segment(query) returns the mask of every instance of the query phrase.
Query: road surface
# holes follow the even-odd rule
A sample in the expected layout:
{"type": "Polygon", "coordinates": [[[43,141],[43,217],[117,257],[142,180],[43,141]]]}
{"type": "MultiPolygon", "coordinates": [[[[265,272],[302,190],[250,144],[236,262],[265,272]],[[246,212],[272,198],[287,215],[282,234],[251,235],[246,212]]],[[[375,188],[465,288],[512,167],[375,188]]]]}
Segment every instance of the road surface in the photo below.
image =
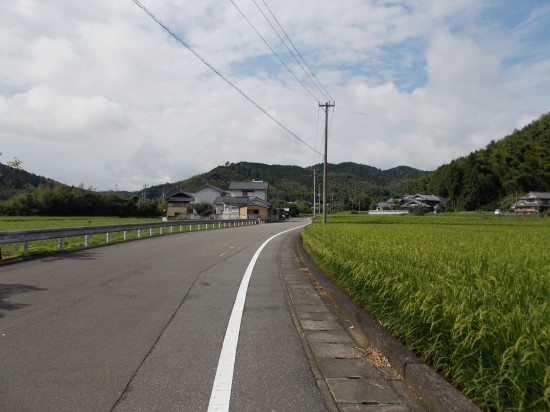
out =
{"type": "MultiPolygon", "coordinates": [[[[38,259],[0,267],[0,410],[19,411],[168,411],[173,410],[206,411],[211,404],[212,392],[228,324],[243,277],[255,253],[266,240],[277,233],[304,225],[307,221],[303,219],[290,222],[170,235],[58,254],[38,259]]],[[[271,239],[259,255],[251,275],[244,304],[231,382],[230,410],[243,411],[279,410],[283,411],[322,410],[326,408],[291,316],[280,274],[278,255],[281,242],[291,231],[271,239]]]]}

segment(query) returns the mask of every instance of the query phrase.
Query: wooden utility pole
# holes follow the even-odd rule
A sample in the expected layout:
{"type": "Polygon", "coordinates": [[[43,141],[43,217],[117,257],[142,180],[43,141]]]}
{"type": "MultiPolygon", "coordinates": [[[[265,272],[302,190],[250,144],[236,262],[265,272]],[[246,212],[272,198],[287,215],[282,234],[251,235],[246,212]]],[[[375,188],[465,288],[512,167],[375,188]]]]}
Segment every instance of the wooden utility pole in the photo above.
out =
{"type": "Polygon", "coordinates": [[[316,173],[316,171],[317,170],[313,169],[313,215],[315,218],[316,212],[316,177],[315,179],[316,173]]]}
{"type": "Polygon", "coordinates": [[[324,148],[324,159],[323,182],[323,214],[322,223],[325,224],[326,222],[326,200],[327,178],[327,152],[328,130],[328,113],[329,107],[334,107],[334,101],[332,104],[327,102],[323,105],[318,105],[325,108],[325,125],[324,148]]]}

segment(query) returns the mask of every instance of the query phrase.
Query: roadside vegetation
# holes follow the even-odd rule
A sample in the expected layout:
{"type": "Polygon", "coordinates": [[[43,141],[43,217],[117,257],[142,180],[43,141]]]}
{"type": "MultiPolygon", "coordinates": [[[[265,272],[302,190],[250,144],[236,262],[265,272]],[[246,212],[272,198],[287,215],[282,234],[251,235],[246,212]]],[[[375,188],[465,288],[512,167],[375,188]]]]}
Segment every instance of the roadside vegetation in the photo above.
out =
{"type": "Polygon", "coordinates": [[[469,398],[486,411],[533,411],[550,410],[550,251],[550,219],[505,217],[476,214],[458,214],[415,216],[377,216],[343,214],[330,217],[325,226],[317,220],[303,230],[304,247],[314,260],[353,299],[392,333],[462,391],[469,398]]]}

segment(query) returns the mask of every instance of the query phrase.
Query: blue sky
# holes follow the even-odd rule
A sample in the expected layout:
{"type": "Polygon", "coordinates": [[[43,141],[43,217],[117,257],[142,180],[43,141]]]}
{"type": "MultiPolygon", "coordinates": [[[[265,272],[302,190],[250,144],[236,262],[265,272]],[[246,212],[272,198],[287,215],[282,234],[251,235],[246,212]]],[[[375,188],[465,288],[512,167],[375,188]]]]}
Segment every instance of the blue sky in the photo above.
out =
{"type": "MultiPolygon", "coordinates": [[[[130,0],[113,2],[105,0],[43,2],[38,0],[13,0],[3,6],[0,22],[0,162],[21,158],[25,170],[70,184],[96,188],[136,190],[149,185],[182,180],[227,162],[247,161],[306,166],[321,162],[322,120],[319,104],[326,102],[293,59],[258,10],[253,0],[233,0],[309,91],[298,83],[248,24],[231,1],[140,0],[150,10],[232,83],[307,144],[300,142],[254,106],[166,32],[130,0]]],[[[386,169],[401,165],[430,170],[502,138],[550,110],[550,5],[549,1],[467,0],[446,3],[439,0],[398,1],[370,0],[317,1],[255,0],[268,17],[267,4],[336,103],[331,116],[328,160],[333,163],[352,161],[386,169]]]]}

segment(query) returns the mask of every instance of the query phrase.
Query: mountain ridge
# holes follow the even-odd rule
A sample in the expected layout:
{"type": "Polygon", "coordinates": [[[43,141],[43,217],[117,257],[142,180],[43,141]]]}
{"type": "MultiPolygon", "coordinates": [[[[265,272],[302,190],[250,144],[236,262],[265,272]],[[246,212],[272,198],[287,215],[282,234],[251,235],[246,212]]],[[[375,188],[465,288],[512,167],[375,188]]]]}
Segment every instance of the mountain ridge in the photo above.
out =
{"type": "MultiPolygon", "coordinates": [[[[431,171],[423,171],[407,166],[399,166],[384,170],[372,166],[351,162],[327,164],[327,195],[336,210],[363,210],[385,198],[414,193],[434,194],[446,199],[446,207],[459,210],[488,210],[498,207],[507,207],[518,194],[534,191],[550,191],[550,113],[546,113],[523,128],[466,156],[460,157],[431,171]]],[[[322,180],[323,165],[319,164],[306,167],[287,165],[246,162],[228,163],[180,181],[151,186],[144,192],[103,192],[110,199],[115,195],[125,198],[141,199],[144,194],[146,199],[160,201],[178,190],[194,191],[205,184],[210,184],[227,190],[231,181],[265,180],[270,184],[269,199],[312,202],[314,192],[319,193],[322,180]],[[316,173],[315,189],[313,181],[314,169],[316,173]]],[[[6,208],[13,213],[19,206],[29,203],[34,192],[41,190],[45,199],[44,191],[63,185],[65,192],[77,189],[53,180],[4,165],[0,163],[0,203],[19,198],[6,208]]],[[[88,192],[82,188],[77,188],[81,191],[88,192]]]]}

